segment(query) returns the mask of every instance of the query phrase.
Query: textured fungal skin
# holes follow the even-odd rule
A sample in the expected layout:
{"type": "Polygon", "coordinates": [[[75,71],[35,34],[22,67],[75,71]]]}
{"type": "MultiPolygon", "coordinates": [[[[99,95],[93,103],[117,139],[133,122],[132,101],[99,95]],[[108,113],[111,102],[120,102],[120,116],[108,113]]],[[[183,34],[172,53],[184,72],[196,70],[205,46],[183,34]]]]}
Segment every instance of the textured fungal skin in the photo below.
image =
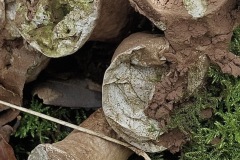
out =
{"type": "Polygon", "coordinates": [[[45,0],[34,1],[21,0],[17,0],[16,4],[17,6],[17,11],[15,23],[22,37],[33,47],[48,57],[60,57],[72,54],[82,47],[85,42],[89,40],[104,41],[116,39],[121,33],[128,21],[128,13],[131,11],[129,2],[126,0],[114,0],[110,1],[104,0],[93,0],[89,1],[83,0],[51,0],[53,1],[45,0]]]}
{"type": "Polygon", "coordinates": [[[17,11],[16,18],[15,22],[23,38],[29,42],[29,44],[44,54],[50,57],[60,57],[66,55],[72,54],[78,49],[86,42],[95,26],[95,22],[98,17],[97,13],[98,9],[97,7],[98,3],[92,3],[84,1],[72,1],[64,0],[66,1],[56,0],[52,1],[44,0],[34,1],[17,0],[17,11]]]}
{"type": "Polygon", "coordinates": [[[112,62],[110,66],[105,73],[103,85],[103,107],[104,113],[108,122],[115,131],[122,137],[131,144],[146,151],[153,152],[158,152],[166,149],[165,147],[156,145],[153,141],[156,141],[159,135],[164,134],[158,126],[158,122],[156,120],[150,119],[144,114],[144,109],[153,93],[155,84],[158,78],[166,74],[168,68],[165,64],[165,59],[163,55],[164,52],[168,52],[171,48],[169,47],[168,42],[164,38],[157,35],[153,35],[144,33],[135,33],[124,40],[115,51],[112,62]]]}

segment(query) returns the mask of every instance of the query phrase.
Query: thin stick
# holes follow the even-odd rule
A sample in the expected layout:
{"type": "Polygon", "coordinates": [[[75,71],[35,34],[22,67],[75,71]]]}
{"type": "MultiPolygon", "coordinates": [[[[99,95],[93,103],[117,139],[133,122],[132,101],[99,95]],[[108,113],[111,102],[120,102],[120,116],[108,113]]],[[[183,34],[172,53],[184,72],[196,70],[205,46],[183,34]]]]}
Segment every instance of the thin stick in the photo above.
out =
{"type": "Polygon", "coordinates": [[[79,126],[75,125],[59,119],[43,114],[29,109],[12,104],[4,101],[0,100],[0,104],[13,108],[18,110],[35,116],[40,117],[47,120],[57,123],[82,132],[98,137],[111,142],[124,146],[132,150],[141,156],[145,158],[145,160],[151,160],[149,156],[143,151],[136,148],[130,145],[129,144],[118,140],[104,135],[93,131],[79,126]]]}

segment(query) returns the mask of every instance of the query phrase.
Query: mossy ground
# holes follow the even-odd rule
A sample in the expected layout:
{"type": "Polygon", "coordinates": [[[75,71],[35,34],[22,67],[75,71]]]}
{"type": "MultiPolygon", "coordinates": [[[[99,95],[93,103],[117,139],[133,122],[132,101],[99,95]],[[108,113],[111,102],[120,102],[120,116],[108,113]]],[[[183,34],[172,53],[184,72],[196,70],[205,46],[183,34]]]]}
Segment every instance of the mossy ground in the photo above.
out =
{"type": "MultiPolygon", "coordinates": [[[[171,120],[165,129],[170,130],[174,128],[178,128],[189,136],[189,142],[185,145],[179,153],[172,155],[170,153],[171,160],[236,160],[240,159],[240,87],[240,79],[227,74],[223,74],[217,66],[211,65],[202,88],[200,89],[185,101],[178,104],[178,108],[175,109],[171,115],[171,120]],[[201,117],[201,111],[206,109],[210,109],[212,113],[211,117],[206,119],[201,117]]],[[[229,46],[230,51],[239,56],[240,54],[240,26],[234,30],[231,43],[229,46]]],[[[151,158],[155,160],[166,160],[170,159],[165,155],[169,154],[168,151],[156,154],[151,154],[151,158]]]]}
{"type": "MultiPolygon", "coordinates": [[[[167,130],[177,127],[185,133],[189,135],[190,141],[184,146],[179,155],[178,159],[185,160],[236,160],[240,158],[240,87],[240,78],[235,78],[229,75],[221,73],[218,67],[213,65],[209,68],[207,77],[203,88],[189,98],[187,102],[180,104],[178,108],[173,112],[170,125],[169,123],[167,130]],[[213,113],[212,117],[204,120],[200,115],[202,110],[207,108],[210,108],[213,113]]],[[[231,51],[238,55],[240,52],[240,28],[237,28],[234,32],[231,44],[230,45],[231,51]]]]}

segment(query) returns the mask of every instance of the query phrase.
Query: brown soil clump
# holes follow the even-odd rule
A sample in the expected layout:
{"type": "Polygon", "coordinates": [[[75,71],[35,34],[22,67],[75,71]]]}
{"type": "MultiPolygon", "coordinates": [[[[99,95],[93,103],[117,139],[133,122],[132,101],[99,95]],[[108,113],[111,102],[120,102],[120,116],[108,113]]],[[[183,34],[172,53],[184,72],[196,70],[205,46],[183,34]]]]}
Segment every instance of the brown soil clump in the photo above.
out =
{"type": "Polygon", "coordinates": [[[187,142],[187,136],[179,130],[177,129],[175,129],[171,131],[165,133],[159,137],[160,141],[157,144],[165,147],[169,149],[168,150],[172,153],[175,153],[180,151],[181,147],[187,142]]]}
{"type": "Polygon", "coordinates": [[[207,108],[205,109],[200,112],[200,117],[203,119],[208,119],[212,117],[213,115],[213,110],[211,108],[207,108]]]}
{"type": "Polygon", "coordinates": [[[203,82],[204,77],[208,67],[208,60],[206,57],[201,64],[201,55],[196,52],[191,53],[187,51],[183,53],[178,53],[174,54],[168,53],[165,54],[166,59],[170,62],[170,70],[169,74],[164,77],[161,81],[156,84],[155,89],[155,93],[149,103],[149,107],[145,110],[145,114],[154,119],[158,120],[160,123],[160,127],[163,128],[167,125],[170,120],[170,114],[173,109],[178,105],[178,103],[183,101],[197,89],[198,89],[203,82]],[[202,71],[197,72],[195,68],[202,71]]]}
{"type": "Polygon", "coordinates": [[[208,56],[212,63],[218,64],[224,73],[228,73],[236,76],[240,75],[240,59],[236,56],[228,51],[228,45],[230,41],[234,24],[234,19],[230,16],[236,4],[235,1],[224,1],[226,2],[212,1],[208,2],[208,8],[203,18],[195,19],[190,17],[192,16],[187,14],[187,10],[183,6],[183,4],[175,1],[169,1],[163,4],[157,1],[146,0],[146,2],[141,2],[137,0],[133,0],[132,3],[140,12],[151,18],[154,23],[161,21],[165,25],[165,35],[174,50],[174,53],[166,54],[165,56],[168,62],[170,62],[171,68],[171,72],[156,85],[156,89],[153,98],[150,102],[149,106],[146,112],[151,118],[158,119],[169,117],[169,112],[174,108],[173,104],[179,102],[185,93],[187,84],[186,79],[189,68],[196,63],[194,55],[196,53],[208,56]],[[184,10],[180,16],[177,10],[184,10]],[[142,4],[148,5],[146,7],[142,4]],[[155,109],[155,112],[151,111],[155,109]],[[147,8],[148,6],[152,7],[147,8]]]}

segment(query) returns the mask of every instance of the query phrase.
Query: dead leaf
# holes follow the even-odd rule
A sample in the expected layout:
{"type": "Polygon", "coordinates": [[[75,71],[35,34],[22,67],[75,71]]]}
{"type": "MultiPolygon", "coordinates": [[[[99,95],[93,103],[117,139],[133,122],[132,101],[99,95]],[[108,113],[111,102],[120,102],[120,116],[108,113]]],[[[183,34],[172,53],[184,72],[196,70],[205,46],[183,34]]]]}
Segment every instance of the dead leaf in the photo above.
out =
{"type": "Polygon", "coordinates": [[[16,160],[16,156],[15,158],[14,152],[12,148],[5,140],[2,136],[1,134],[0,137],[0,154],[1,160],[16,160]]]}
{"type": "MultiPolygon", "coordinates": [[[[101,98],[102,95],[101,92],[94,91],[89,89],[89,80],[79,79],[72,79],[64,80],[54,79],[50,79],[52,80],[47,80],[41,83],[37,84],[33,92],[33,95],[37,95],[40,99],[42,99],[44,104],[59,106],[69,107],[74,108],[81,108],[79,107],[88,108],[96,108],[101,107],[102,103],[101,98]]],[[[91,83],[91,89],[93,89],[93,85],[91,83]]]]}

